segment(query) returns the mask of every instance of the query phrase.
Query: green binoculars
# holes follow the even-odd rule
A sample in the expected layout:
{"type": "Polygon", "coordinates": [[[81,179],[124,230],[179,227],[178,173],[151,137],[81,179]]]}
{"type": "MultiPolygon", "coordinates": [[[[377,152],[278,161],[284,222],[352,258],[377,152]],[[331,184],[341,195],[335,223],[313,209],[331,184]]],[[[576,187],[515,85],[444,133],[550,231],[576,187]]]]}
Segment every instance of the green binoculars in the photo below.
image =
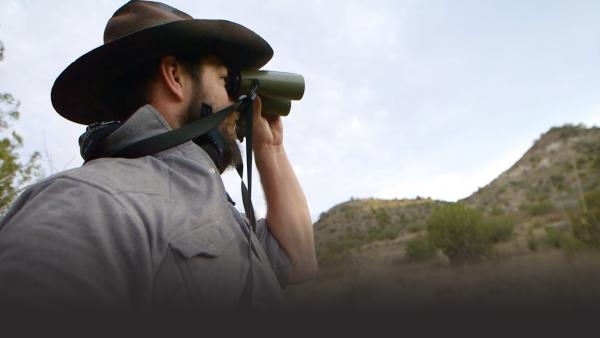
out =
{"type": "Polygon", "coordinates": [[[240,93],[247,93],[251,90],[257,81],[261,83],[255,93],[261,98],[263,115],[274,115],[287,116],[291,108],[291,100],[300,100],[303,96],[305,88],[305,83],[302,75],[293,73],[262,70],[240,71],[240,93]]]}

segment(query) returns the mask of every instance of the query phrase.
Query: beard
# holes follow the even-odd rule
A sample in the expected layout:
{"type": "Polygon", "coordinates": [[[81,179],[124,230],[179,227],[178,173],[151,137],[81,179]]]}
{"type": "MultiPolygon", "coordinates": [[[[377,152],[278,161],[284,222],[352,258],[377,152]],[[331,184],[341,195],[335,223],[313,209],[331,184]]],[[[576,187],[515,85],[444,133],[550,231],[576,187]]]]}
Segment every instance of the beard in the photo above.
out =
{"type": "MultiPolygon", "coordinates": [[[[235,126],[239,116],[239,112],[234,112],[225,118],[225,120],[211,133],[218,133],[220,136],[212,135],[216,138],[222,140],[224,144],[220,145],[222,152],[220,153],[215,150],[206,149],[209,147],[215,147],[215,145],[211,145],[212,141],[209,141],[206,135],[200,137],[197,143],[207,152],[217,167],[221,174],[228,168],[233,168],[242,163],[241,155],[239,147],[237,143],[237,138],[235,130],[235,126]]],[[[195,97],[187,110],[187,115],[190,119],[188,122],[201,118],[202,108],[203,103],[199,97],[195,97]]]]}
{"type": "Polygon", "coordinates": [[[234,168],[238,165],[242,163],[240,149],[237,143],[237,138],[235,130],[235,126],[238,119],[239,114],[237,112],[233,112],[218,126],[218,130],[222,135],[225,141],[225,146],[223,152],[223,168],[219,168],[221,173],[228,168],[234,168]]]}

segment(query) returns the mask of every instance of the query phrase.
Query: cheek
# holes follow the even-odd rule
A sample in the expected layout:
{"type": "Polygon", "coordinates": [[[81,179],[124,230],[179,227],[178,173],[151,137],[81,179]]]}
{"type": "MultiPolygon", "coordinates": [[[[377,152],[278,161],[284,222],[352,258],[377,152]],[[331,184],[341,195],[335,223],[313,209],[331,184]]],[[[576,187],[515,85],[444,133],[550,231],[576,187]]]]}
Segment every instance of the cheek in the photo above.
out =
{"type": "Polygon", "coordinates": [[[214,110],[217,111],[226,107],[230,105],[230,101],[227,93],[224,87],[217,85],[211,87],[208,93],[207,97],[210,101],[209,102],[213,107],[214,110]]]}

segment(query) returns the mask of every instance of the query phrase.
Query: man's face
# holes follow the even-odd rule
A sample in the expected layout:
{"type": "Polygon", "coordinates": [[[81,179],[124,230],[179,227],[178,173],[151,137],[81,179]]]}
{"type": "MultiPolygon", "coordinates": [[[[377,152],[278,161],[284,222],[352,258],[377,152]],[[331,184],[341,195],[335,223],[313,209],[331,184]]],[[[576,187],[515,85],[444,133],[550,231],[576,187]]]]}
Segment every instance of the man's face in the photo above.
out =
{"type": "MultiPolygon", "coordinates": [[[[233,104],[233,102],[226,91],[225,84],[228,74],[228,69],[218,58],[210,57],[201,62],[199,66],[199,81],[195,80],[193,84],[190,103],[187,114],[188,118],[188,122],[200,118],[202,103],[212,106],[214,113],[233,104]]],[[[235,166],[241,158],[239,148],[236,142],[237,136],[235,130],[236,123],[239,118],[239,113],[236,111],[229,115],[220,125],[219,129],[225,138],[226,142],[226,146],[224,160],[224,167],[235,166]]],[[[218,168],[222,171],[226,168],[218,168]]]]}

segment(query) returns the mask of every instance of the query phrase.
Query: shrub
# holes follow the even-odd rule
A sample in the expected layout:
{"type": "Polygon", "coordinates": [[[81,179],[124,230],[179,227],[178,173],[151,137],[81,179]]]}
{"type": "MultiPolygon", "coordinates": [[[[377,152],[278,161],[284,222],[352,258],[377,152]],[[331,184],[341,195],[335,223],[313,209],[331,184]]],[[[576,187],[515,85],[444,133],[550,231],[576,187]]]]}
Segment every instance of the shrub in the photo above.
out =
{"type": "Polygon", "coordinates": [[[552,175],[550,178],[552,184],[558,188],[559,189],[563,189],[565,185],[565,180],[564,176],[560,175],[552,175]]]}
{"type": "Polygon", "coordinates": [[[390,224],[391,220],[390,216],[389,215],[385,210],[379,209],[373,209],[372,212],[376,218],[377,222],[380,226],[384,226],[390,224]]]}
{"type": "Polygon", "coordinates": [[[520,206],[521,211],[522,211],[532,216],[536,216],[543,215],[552,211],[555,209],[553,204],[549,202],[545,201],[544,202],[530,203],[524,204],[520,206]]]}
{"type": "Polygon", "coordinates": [[[415,224],[413,223],[411,224],[407,224],[409,225],[405,226],[406,231],[410,233],[416,233],[421,231],[422,229],[423,231],[423,226],[419,224],[415,224]]]}
{"type": "Polygon", "coordinates": [[[546,240],[549,245],[554,248],[561,248],[564,240],[565,235],[562,231],[558,229],[553,227],[548,227],[550,228],[546,228],[546,240]]]}
{"type": "Polygon", "coordinates": [[[370,228],[367,232],[367,241],[369,242],[387,239],[393,239],[397,237],[401,231],[401,227],[392,225],[382,226],[381,225],[374,227],[370,228]]]}
{"type": "Polygon", "coordinates": [[[537,251],[538,249],[538,241],[532,236],[528,236],[527,238],[527,242],[528,246],[531,251],[537,251]]]}
{"type": "Polygon", "coordinates": [[[479,259],[488,254],[491,248],[491,243],[484,225],[482,219],[481,213],[477,210],[469,208],[462,204],[458,203],[454,203],[433,210],[433,211],[427,222],[427,228],[430,241],[435,247],[440,248],[449,259],[454,262],[467,261],[479,259]]]}
{"type": "Polygon", "coordinates": [[[496,206],[492,209],[491,214],[494,216],[500,216],[505,214],[505,213],[504,209],[498,206],[496,206]]]}
{"type": "Polygon", "coordinates": [[[407,243],[406,251],[406,255],[407,259],[411,261],[418,262],[425,261],[431,259],[435,254],[435,247],[431,243],[426,237],[412,239],[412,240],[407,243]]]}
{"type": "Polygon", "coordinates": [[[571,214],[571,220],[573,235],[575,238],[583,243],[588,247],[594,249],[600,249],[600,191],[596,191],[585,194],[583,197],[586,207],[580,207],[580,212],[576,214],[571,214]]]}
{"type": "Polygon", "coordinates": [[[507,215],[500,216],[495,216],[489,217],[485,219],[483,225],[485,234],[488,240],[493,243],[498,243],[510,239],[513,233],[516,222],[514,218],[507,215]]]}
{"type": "Polygon", "coordinates": [[[546,229],[546,240],[548,244],[554,248],[562,249],[569,253],[573,253],[581,251],[586,249],[586,244],[580,240],[575,237],[571,232],[561,230],[556,228],[551,227],[546,229]]]}
{"type": "Polygon", "coordinates": [[[571,233],[567,233],[564,237],[561,244],[561,248],[565,250],[568,253],[575,253],[583,251],[589,249],[583,242],[574,237],[571,233]]]}

